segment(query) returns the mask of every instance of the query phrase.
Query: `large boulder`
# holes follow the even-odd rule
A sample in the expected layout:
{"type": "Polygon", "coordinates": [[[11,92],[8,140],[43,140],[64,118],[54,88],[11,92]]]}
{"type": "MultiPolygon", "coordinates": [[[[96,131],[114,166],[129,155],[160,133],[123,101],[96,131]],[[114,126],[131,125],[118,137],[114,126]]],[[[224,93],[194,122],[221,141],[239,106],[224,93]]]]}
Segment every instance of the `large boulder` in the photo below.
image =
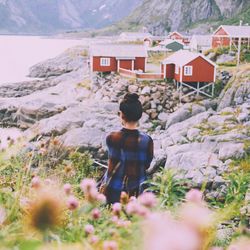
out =
{"type": "Polygon", "coordinates": [[[224,161],[230,159],[234,158],[238,159],[243,157],[245,152],[244,149],[244,143],[225,143],[227,144],[222,145],[220,149],[219,150],[219,159],[224,161]]]}
{"type": "Polygon", "coordinates": [[[80,46],[78,46],[71,49],[69,49],[63,53],[56,57],[39,63],[35,65],[30,68],[29,76],[31,77],[42,78],[46,78],[52,76],[57,76],[77,70],[83,67],[85,63],[83,62],[88,60],[87,59],[83,54],[85,48],[80,46]]]}
{"type": "Polygon", "coordinates": [[[235,56],[234,56],[227,54],[221,54],[223,55],[219,55],[216,60],[216,63],[219,64],[234,62],[235,60],[235,56]]]}
{"type": "Polygon", "coordinates": [[[37,121],[53,116],[63,111],[68,108],[77,104],[81,101],[87,99],[92,93],[86,88],[78,86],[79,82],[83,81],[85,77],[83,69],[76,71],[51,79],[54,84],[51,86],[42,90],[33,92],[31,94],[17,98],[14,97],[10,98],[0,98],[0,111],[1,123],[6,126],[11,126],[15,125],[23,128],[27,128],[33,125],[37,121]]]}
{"type": "Polygon", "coordinates": [[[220,111],[225,108],[228,107],[237,105],[241,105],[245,103],[249,103],[250,105],[250,85],[249,76],[250,70],[248,69],[244,70],[243,68],[243,70],[239,70],[234,76],[227,84],[223,91],[221,93],[218,99],[218,106],[217,110],[220,111]]]}
{"type": "Polygon", "coordinates": [[[169,115],[166,125],[166,128],[170,127],[172,125],[183,121],[195,115],[206,111],[206,109],[204,106],[197,104],[192,103],[189,103],[185,104],[176,111],[173,113],[169,115]]]}

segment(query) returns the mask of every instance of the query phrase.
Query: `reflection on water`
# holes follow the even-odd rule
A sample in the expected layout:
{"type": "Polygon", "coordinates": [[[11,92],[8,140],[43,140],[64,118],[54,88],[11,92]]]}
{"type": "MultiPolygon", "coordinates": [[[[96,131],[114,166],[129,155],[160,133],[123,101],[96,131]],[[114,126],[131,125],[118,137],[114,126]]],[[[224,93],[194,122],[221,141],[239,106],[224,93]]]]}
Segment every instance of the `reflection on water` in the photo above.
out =
{"type": "Polygon", "coordinates": [[[0,149],[4,149],[4,148],[8,147],[9,144],[11,140],[13,140],[15,141],[22,136],[22,131],[16,128],[0,128],[0,149]]]}

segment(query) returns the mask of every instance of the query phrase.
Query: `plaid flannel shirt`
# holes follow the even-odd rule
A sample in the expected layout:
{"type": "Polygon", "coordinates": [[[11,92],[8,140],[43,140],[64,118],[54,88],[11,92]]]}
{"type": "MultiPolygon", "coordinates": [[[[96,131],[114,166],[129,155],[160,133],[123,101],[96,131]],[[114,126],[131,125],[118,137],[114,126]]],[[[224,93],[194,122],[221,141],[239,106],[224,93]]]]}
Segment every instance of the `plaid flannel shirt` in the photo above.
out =
{"type": "Polygon", "coordinates": [[[106,141],[108,148],[109,158],[108,165],[107,178],[110,178],[109,187],[111,189],[118,192],[121,191],[125,191],[130,194],[132,192],[137,195],[141,192],[140,188],[142,183],[146,180],[146,169],[148,169],[153,158],[153,141],[151,137],[146,134],[141,132],[137,130],[131,130],[123,128],[123,129],[117,132],[113,132],[107,136],[106,141]]]}

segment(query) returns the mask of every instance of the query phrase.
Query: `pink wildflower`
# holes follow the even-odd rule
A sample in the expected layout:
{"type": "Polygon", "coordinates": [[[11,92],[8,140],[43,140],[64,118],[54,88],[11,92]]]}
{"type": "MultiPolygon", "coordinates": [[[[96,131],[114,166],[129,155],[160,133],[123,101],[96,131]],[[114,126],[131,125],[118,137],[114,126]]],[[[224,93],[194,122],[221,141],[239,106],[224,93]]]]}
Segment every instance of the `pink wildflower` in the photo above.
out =
{"type": "Polygon", "coordinates": [[[90,239],[90,243],[94,245],[95,244],[99,241],[99,240],[98,236],[92,235],[90,239]]]}
{"type": "Polygon", "coordinates": [[[155,195],[153,193],[149,192],[144,192],[146,193],[141,194],[138,199],[138,200],[140,203],[141,204],[146,207],[148,208],[152,208],[156,205],[157,201],[155,195]]]}
{"type": "Polygon", "coordinates": [[[36,176],[32,178],[31,183],[32,188],[38,189],[41,185],[41,182],[39,177],[37,176],[36,176]]]}
{"type": "Polygon", "coordinates": [[[122,209],[121,203],[114,203],[112,207],[113,214],[119,216],[122,209]]]}
{"type": "Polygon", "coordinates": [[[113,223],[117,223],[119,219],[118,216],[112,216],[111,220],[113,223]]]}
{"type": "Polygon", "coordinates": [[[200,239],[195,231],[191,229],[186,225],[175,220],[167,213],[154,213],[156,214],[151,214],[145,222],[144,229],[144,250],[150,250],[155,249],[159,250],[174,249],[180,249],[191,250],[200,249],[200,239]]]}
{"type": "Polygon", "coordinates": [[[95,180],[91,179],[84,179],[81,183],[80,187],[81,187],[82,190],[85,194],[90,192],[91,190],[96,189],[96,184],[95,180]]]}
{"type": "Polygon", "coordinates": [[[4,222],[6,218],[6,213],[4,209],[5,208],[0,207],[0,224],[1,226],[4,222]]]}
{"type": "Polygon", "coordinates": [[[106,199],[105,195],[104,195],[100,193],[98,193],[97,197],[97,201],[103,204],[106,203],[106,199]]]}
{"type": "Polygon", "coordinates": [[[95,230],[94,229],[93,225],[89,224],[85,225],[85,226],[84,230],[85,228],[85,233],[88,235],[93,234],[95,230]]]}
{"type": "Polygon", "coordinates": [[[48,178],[44,180],[44,184],[47,186],[54,184],[52,183],[54,182],[50,179],[48,178]]]}
{"type": "Polygon", "coordinates": [[[235,242],[230,245],[228,249],[229,250],[250,250],[250,239],[245,237],[242,237],[240,238],[235,242]]]}
{"type": "Polygon", "coordinates": [[[71,185],[67,183],[67,184],[64,185],[63,188],[66,195],[70,195],[72,189],[71,185]]]}
{"type": "Polygon", "coordinates": [[[131,196],[129,200],[130,202],[135,201],[138,199],[134,196],[131,196]]]}
{"type": "Polygon", "coordinates": [[[68,209],[73,211],[74,210],[78,208],[79,204],[78,200],[74,196],[70,196],[68,199],[67,203],[68,209]]]}
{"type": "Polygon", "coordinates": [[[93,209],[91,215],[92,213],[92,218],[95,220],[99,219],[101,216],[100,210],[98,208],[94,208],[96,209],[93,209]]]}
{"type": "Polygon", "coordinates": [[[125,228],[129,227],[131,225],[131,221],[125,220],[118,220],[116,224],[117,224],[118,227],[125,228]]]}
{"type": "Polygon", "coordinates": [[[126,208],[126,212],[130,215],[132,215],[137,214],[139,205],[136,201],[131,201],[127,204],[126,208]]]}
{"type": "Polygon", "coordinates": [[[190,226],[195,228],[198,229],[202,229],[207,228],[211,225],[212,217],[212,211],[204,205],[203,204],[191,203],[186,203],[182,205],[180,212],[180,216],[183,221],[184,222],[190,226]]]}
{"type": "Polygon", "coordinates": [[[202,201],[203,194],[202,193],[202,192],[196,189],[193,189],[189,191],[186,195],[186,200],[190,202],[199,203],[203,202],[202,201]]]}
{"type": "Polygon", "coordinates": [[[103,244],[103,250],[118,250],[118,245],[116,241],[105,241],[103,244]]]}

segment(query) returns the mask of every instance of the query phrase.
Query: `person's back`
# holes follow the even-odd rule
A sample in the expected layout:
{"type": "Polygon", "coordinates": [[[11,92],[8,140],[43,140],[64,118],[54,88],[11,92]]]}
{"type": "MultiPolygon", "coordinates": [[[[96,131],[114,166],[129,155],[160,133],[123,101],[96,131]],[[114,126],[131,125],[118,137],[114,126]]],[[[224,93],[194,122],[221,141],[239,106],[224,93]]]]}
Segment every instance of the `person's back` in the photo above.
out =
{"type": "Polygon", "coordinates": [[[143,191],[142,184],[146,179],[146,169],[148,169],[153,158],[153,142],[150,136],[138,130],[137,127],[138,122],[142,115],[142,106],[138,99],[138,95],[134,94],[127,94],[124,98],[120,105],[120,115],[123,127],[120,131],[114,132],[107,136],[106,143],[107,143],[109,156],[107,179],[109,180],[106,193],[108,203],[119,202],[121,192],[123,191],[127,192],[130,196],[138,196],[143,191]]]}

